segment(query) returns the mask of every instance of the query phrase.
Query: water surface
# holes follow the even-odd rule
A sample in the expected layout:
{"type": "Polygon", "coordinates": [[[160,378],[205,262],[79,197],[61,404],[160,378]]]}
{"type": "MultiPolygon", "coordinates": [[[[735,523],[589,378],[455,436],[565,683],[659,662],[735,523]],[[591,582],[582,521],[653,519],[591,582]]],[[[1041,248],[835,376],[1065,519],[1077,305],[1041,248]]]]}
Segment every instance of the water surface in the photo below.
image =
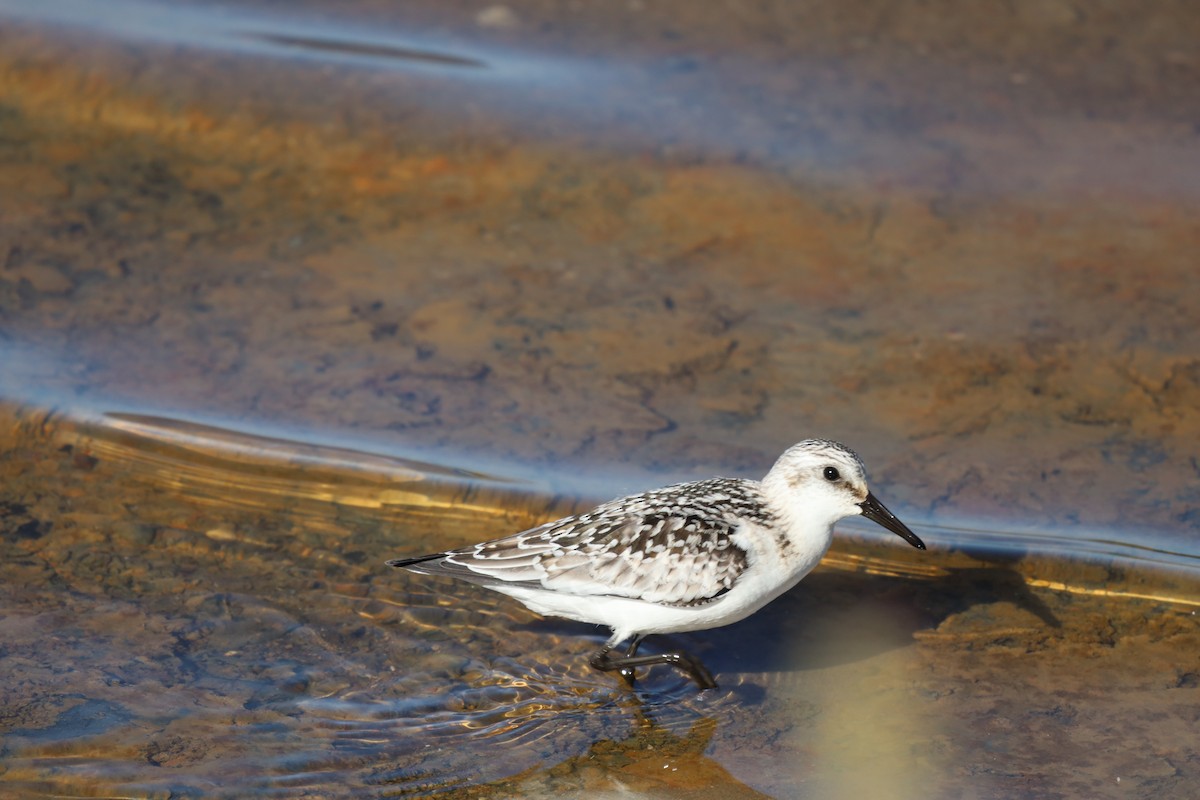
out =
{"type": "Polygon", "coordinates": [[[1083,16],[1050,3],[933,12],[920,4],[758,4],[754,8],[632,3],[620,10],[552,4],[214,4],[22,2],[0,1],[0,471],[0,771],[6,790],[28,796],[650,796],[1193,797],[1200,782],[1191,741],[1197,715],[1200,345],[1197,330],[1197,15],[1190,9],[1112,4],[1083,16]],[[722,689],[701,695],[671,670],[653,670],[632,694],[585,662],[606,631],[538,617],[486,590],[386,570],[383,560],[509,533],[627,491],[718,473],[760,477],[787,444],[813,434],[846,440],[866,458],[873,487],[932,547],[921,554],[868,527],[846,525],[822,568],[762,613],[730,628],[662,640],[696,653],[718,673],[722,689]]]}
{"type": "Polygon", "coordinates": [[[1184,764],[1197,672],[1179,653],[1197,644],[1200,591],[1196,560],[1171,554],[1069,549],[1049,556],[996,533],[938,530],[932,552],[915,556],[876,537],[844,532],[822,569],[759,615],[731,628],[663,639],[696,652],[719,674],[721,689],[699,694],[685,677],[663,668],[644,675],[635,693],[586,664],[607,633],[591,626],[537,618],[509,599],[475,587],[386,570],[384,558],[471,541],[524,527],[572,507],[567,501],[437,465],[127,415],[79,418],[20,408],[5,440],[4,477],[15,493],[4,503],[4,671],[13,677],[6,696],[5,782],[20,793],[215,796],[400,796],[449,793],[470,786],[471,796],[546,796],[631,788],[647,796],[790,796],[798,785],[826,796],[876,791],[992,793],[1006,783],[989,772],[998,752],[1025,778],[1052,788],[1066,767],[1081,786],[1104,786],[1109,777],[1144,783],[1184,764]],[[1120,764],[1085,743],[1123,744],[1120,764]]]}

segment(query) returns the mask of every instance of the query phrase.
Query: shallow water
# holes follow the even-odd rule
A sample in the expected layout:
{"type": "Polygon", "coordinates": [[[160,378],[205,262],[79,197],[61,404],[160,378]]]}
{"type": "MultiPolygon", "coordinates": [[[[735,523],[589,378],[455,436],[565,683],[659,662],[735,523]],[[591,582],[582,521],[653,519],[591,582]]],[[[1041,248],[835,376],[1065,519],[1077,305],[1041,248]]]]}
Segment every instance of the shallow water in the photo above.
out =
{"type": "Polygon", "coordinates": [[[1200,283],[1197,278],[1199,16],[1192,9],[1111,4],[1083,16],[1061,3],[931,10],[920,4],[597,4],[239,4],[0,2],[0,779],[8,793],[32,796],[355,796],[932,797],[1196,796],[1200,585],[1200,283]],[[920,554],[874,528],[846,524],[823,567],[759,615],[729,628],[648,642],[692,650],[718,674],[722,689],[701,695],[670,669],[651,670],[632,694],[586,665],[606,631],[538,617],[483,589],[387,570],[382,561],[509,533],[620,493],[710,474],[761,475],[784,446],[810,434],[844,439],[865,456],[874,490],[931,545],[920,554]]]}
{"type": "Polygon", "coordinates": [[[379,796],[439,794],[470,786],[470,796],[542,796],[628,790],[639,796],[791,796],[796,793],[991,796],[1018,782],[1032,796],[1058,792],[1102,794],[1117,781],[1166,796],[1192,785],[1189,732],[1200,709],[1193,652],[1200,639],[1200,571],[1195,559],[1171,554],[1071,549],[1048,556],[998,532],[929,531],[943,545],[916,556],[875,536],[844,532],[823,568],[761,614],[732,628],[666,639],[694,651],[719,675],[721,689],[699,695],[685,677],[663,668],[646,673],[633,694],[586,664],[607,633],[589,626],[537,618],[510,600],[475,587],[388,571],[383,559],[513,531],[571,507],[532,489],[404,459],[126,415],[93,418],[11,408],[2,466],[6,486],[3,571],[4,781],[13,792],[59,796],[379,796]]]}

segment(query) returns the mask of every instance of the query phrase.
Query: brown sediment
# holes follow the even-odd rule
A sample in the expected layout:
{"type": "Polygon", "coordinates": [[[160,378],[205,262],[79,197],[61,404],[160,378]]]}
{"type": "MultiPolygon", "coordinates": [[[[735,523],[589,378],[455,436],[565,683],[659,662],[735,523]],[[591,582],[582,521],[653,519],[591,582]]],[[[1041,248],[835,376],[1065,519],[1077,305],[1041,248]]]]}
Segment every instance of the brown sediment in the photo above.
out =
{"type": "MultiPolygon", "coordinates": [[[[145,66],[162,53],[91,45],[72,55],[55,38],[13,35],[1,76],[6,93],[3,302],[7,335],[37,349],[9,356],[8,394],[39,383],[49,391],[306,425],[351,428],[400,443],[576,469],[597,462],[668,473],[763,470],[786,443],[810,434],[835,435],[858,447],[899,504],[931,515],[1019,516],[1045,526],[1193,528],[1197,387],[1194,187],[1172,183],[1194,156],[1169,104],[1103,107],[1125,118],[1088,122],[1092,108],[1057,75],[1065,115],[966,120],[955,127],[953,155],[930,147],[940,112],[913,110],[922,138],[870,132],[864,110],[841,127],[866,141],[829,165],[801,160],[789,169],[721,155],[672,158],[651,141],[631,152],[520,129],[512,120],[474,121],[466,136],[449,110],[420,106],[421,93],[332,73],[313,76],[311,94],[341,100],[316,124],[313,101],[300,104],[286,66],[268,60],[244,87],[274,99],[231,99],[227,81],[243,65],[198,53],[176,84],[145,66]],[[872,150],[890,146],[911,157],[880,165],[872,150]]],[[[1048,42],[1032,37],[1020,57],[1047,59],[1048,42]]],[[[819,92],[809,113],[833,114],[819,92]]],[[[879,56],[849,62],[869,74],[879,56]]],[[[1010,85],[1013,115],[1025,95],[1010,85]]]]}
{"type": "Polygon", "coordinates": [[[5,688],[0,704],[10,786],[51,791],[199,790],[206,785],[266,792],[273,778],[334,797],[372,791],[374,785],[442,787],[446,797],[537,796],[632,787],[671,796],[782,796],[801,783],[824,795],[897,790],[947,796],[1095,790],[1121,776],[1127,785],[1171,793],[1196,784],[1185,737],[1197,708],[1195,671],[1181,655],[1200,645],[1200,581],[1181,564],[1158,566],[1116,556],[1092,561],[974,547],[918,553],[855,536],[841,537],[822,568],[768,609],[737,625],[688,637],[724,687],[701,695],[671,670],[643,675],[647,706],[587,668],[587,656],[602,633],[537,617],[483,589],[387,570],[383,559],[479,540],[536,524],[578,503],[417,462],[205,428],[169,427],[7,406],[0,477],[7,488],[0,527],[7,555],[2,567],[5,688]],[[47,771],[51,756],[71,756],[71,769],[47,771]],[[474,756],[503,742],[504,760],[474,756]]]}
{"type": "Polygon", "coordinates": [[[604,791],[625,780],[667,796],[753,793],[1045,797],[1118,792],[1192,797],[1199,776],[1186,746],[1196,714],[1194,537],[1200,526],[1200,349],[1198,85],[1200,17],[1187,3],[1080,10],[1061,2],[931,9],[922,4],[628,4],[405,4],[340,6],[342,31],[267,30],[235,15],[213,28],[221,46],[124,37],[118,24],[82,32],[26,18],[0,26],[0,396],[4,417],[0,535],[4,541],[0,725],[6,737],[5,780],[46,791],[195,790],[216,777],[250,778],[286,754],[292,734],[314,741],[307,766],[343,746],[355,754],[329,768],[350,787],[475,784],[462,793],[604,791]],[[761,475],[786,445],[811,434],[844,439],[868,461],[873,490],[931,545],[922,555],[847,536],[819,572],[760,619],[697,639],[734,691],[712,707],[684,699],[648,722],[620,708],[586,669],[587,632],[543,622],[482,591],[423,586],[381,568],[383,559],[508,533],[604,496],[686,475],[761,475]],[[423,755],[416,743],[432,720],[518,742],[510,772],[467,763],[480,739],[452,739],[465,760],[423,755]],[[251,728],[278,733],[260,762],[227,767],[251,728]],[[66,753],[101,765],[55,778],[45,765],[66,753]],[[382,722],[410,697],[434,698],[426,715],[382,722]],[[231,39],[288,51],[231,50],[231,39]]]}

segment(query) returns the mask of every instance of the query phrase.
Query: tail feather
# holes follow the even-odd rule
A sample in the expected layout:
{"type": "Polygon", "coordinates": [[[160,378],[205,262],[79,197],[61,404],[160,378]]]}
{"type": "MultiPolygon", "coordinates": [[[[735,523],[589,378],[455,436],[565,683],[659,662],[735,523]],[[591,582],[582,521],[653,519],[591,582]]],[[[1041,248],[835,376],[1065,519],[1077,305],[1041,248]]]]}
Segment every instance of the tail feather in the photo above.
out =
{"type": "Polygon", "coordinates": [[[385,562],[387,566],[402,568],[421,563],[437,560],[445,557],[448,553],[435,553],[414,558],[402,559],[395,559],[385,562]]]}

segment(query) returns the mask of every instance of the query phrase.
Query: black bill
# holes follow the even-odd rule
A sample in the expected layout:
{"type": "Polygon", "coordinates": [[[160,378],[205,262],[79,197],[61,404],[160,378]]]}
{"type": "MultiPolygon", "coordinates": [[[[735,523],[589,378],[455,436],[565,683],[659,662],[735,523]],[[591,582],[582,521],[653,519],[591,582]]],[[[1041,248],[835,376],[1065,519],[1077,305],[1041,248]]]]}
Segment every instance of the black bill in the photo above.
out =
{"type": "Polygon", "coordinates": [[[868,493],[866,500],[858,504],[862,510],[862,515],[901,537],[915,548],[925,550],[926,546],[917,535],[912,532],[909,528],[894,515],[872,494],[868,493]]]}

